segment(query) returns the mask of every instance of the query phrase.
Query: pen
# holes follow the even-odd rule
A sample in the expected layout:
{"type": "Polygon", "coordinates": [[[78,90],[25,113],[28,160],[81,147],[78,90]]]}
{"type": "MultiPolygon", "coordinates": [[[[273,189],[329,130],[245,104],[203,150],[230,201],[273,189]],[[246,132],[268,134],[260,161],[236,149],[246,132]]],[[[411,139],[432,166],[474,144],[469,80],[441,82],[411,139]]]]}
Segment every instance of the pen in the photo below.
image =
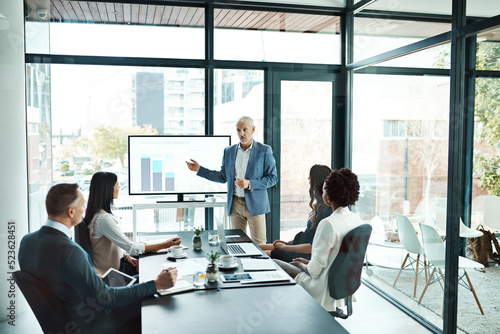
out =
{"type": "Polygon", "coordinates": [[[256,259],[269,259],[269,257],[256,256],[252,256],[249,258],[256,259]]]}

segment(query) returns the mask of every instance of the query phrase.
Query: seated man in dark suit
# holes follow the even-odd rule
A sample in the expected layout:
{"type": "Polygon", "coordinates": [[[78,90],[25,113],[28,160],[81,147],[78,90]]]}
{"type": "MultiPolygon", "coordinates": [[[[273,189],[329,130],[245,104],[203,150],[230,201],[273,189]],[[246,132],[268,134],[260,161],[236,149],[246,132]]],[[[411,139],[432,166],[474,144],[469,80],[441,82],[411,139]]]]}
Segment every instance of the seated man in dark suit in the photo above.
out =
{"type": "Polygon", "coordinates": [[[21,269],[37,277],[47,283],[62,301],[71,320],[72,324],[67,325],[76,333],[112,333],[121,328],[140,325],[140,300],[146,297],[151,296],[161,289],[166,289],[174,286],[177,278],[177,271],[174,267],[160,272],[156,279],[126,287],[113,288],[106,285],[95,272],[91,261],[87,253],[77,244],[70,239],[70,228],[80,223],[85,210],[83,193],[78,189],[78,184],[58,184],[51,188],[47,194],[46,203],[48,219],[45,225],[39,230],[24,237],[21,243],[19,251],[19,261],[21,269]]]}

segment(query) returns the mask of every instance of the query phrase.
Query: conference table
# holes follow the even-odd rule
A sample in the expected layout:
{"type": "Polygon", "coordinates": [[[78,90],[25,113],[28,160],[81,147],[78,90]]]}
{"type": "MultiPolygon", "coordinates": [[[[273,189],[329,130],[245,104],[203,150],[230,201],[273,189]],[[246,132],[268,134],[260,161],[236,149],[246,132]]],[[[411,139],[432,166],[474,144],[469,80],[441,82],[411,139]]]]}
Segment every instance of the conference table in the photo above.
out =
{"type": "MultiPolygon", "coordinates": [[[[292,282],[283,284],[274,283],[232,288],[225,288],[219,278],[218,282],[208,283],[201,289],[168,295],[152,297],[142,300],[142,333],[226,333],[230,334],[267,333],[271,332],[286,333],[308,332],[319,333],[349,333],[300,286],[292,282]]],[[[176,264],[167,260],[167,253],[158,253],[153,255],[140,256],[139,260],[140,276],[141,281],[153,278],[169,263],[176,264]]],[[[201,251],[193,251],[191,243],[193,231],[169,232],[167,233],[181,237],[181,244],[189,248],[185,250],[188,259],[205,257],[212,250],[221,252],[221,246],[209,246],[206,230],[202,235],[203,245],[201,251]]],[[[240,230],[226,230],[226,235],[239,235],[243,238],[247,236],[240,230]]],[[[235,269],[229,272],[220,270],[220,274],[243,272],[240,265],[235,269]]],[[[193,280],[190,276],[184,280],[193,280]]]]}

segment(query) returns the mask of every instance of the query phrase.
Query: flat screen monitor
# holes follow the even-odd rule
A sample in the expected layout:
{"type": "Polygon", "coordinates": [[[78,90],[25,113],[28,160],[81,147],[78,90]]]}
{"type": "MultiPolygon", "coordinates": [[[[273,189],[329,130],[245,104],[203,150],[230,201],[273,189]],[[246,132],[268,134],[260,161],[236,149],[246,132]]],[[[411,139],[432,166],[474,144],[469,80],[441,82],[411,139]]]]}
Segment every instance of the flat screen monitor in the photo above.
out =
{"type": "Polygon", "coordinates": [[[225,184],[214,182],[197,176],[195,172],[189,170],[185,162],[191,159],[198,161],[201,166],[213,170],[220,170],[222,162],[224,148],[230,146],[230,136],[176,136],[158,135],[154,136],[136,135],[130,135],[128,139],[129,167],[129,195],[145,195],[154,194],[159,195],[208,194],[227,193],[227,188],[225,184]]]}

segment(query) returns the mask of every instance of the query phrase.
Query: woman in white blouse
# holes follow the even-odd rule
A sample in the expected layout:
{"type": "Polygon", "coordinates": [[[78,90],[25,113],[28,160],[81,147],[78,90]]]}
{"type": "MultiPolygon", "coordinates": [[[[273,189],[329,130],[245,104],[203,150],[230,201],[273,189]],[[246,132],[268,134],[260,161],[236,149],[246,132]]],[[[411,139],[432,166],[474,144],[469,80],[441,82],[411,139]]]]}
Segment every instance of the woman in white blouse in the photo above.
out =
{"type": "Polygon", "coordinates": [[[93,176],[91,181],[88,202],[84,220],[89,231],[90,241],[93,254],[94,267],[97,273],[102,275],[111,267],[129,274],[137,274],[138,270],[138,260],[132,257],[145,253],[156,251],[180,244],[180,238],[173,238],[164,242],[155,244],[146,244],[138,242],[132,242],[121,230],[118,225],[118,221],[111,212],[111,205],[114,199],[118,198],[119,188],[118,182],[116,174],[107,172],[97,172],[93,176]],[[124,254],[120,249],[125,250],[124,254]]]}
{"type": "Polygon", "coordinates": [[[330,297],[328,285],[328,275],[329,269],[337,255],[344,236],[351,230],[363,223],[357,214],[351,212],[347,206],[356,204],[359,194],[359,185],[357,177],[350,169],[344,168],[337,170],[333,170],[323,184],[323,202],[332,208],[333,212],[330,216],[324,218],[318,226],[312,245],[311,260],[296,257],[290,264],[279,260],[275,260],[278,264],[321,304],[328,311],[335,311],[337,307],[343,307],[343,300],[336,300],[330,297]]]}

